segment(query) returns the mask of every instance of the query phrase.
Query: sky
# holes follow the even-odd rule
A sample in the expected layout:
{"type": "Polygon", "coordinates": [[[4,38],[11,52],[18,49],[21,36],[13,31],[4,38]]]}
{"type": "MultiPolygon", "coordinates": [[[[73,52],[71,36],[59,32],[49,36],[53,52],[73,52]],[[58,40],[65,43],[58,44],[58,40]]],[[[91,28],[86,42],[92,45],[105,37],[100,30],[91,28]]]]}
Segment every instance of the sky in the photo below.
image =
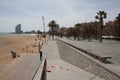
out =
{"type": "Polygon", "coordinates": [[[106,21],[111,21],[115,20],[115,16],[116,18],[119,12],[120,14],[120,4],[119,6],[120,0],[0,0],[0,32],[13,32],[15,31],[15,27],[17,24],[21,24],[22,25],[22,29],[23,31],[38,30],[43,31],[43,25],[42,16],[44,16],[45,22],[46,30],[48,30],[48,24],[51,20],[55,20],[58,25],[59,23],[60,27],[72,27],[77,23],[89,22],[97,20],[94,17],[96,16],[98,11],[103,10],[107,13],[107,18],[103,21],[108,22],[106,21]]]}

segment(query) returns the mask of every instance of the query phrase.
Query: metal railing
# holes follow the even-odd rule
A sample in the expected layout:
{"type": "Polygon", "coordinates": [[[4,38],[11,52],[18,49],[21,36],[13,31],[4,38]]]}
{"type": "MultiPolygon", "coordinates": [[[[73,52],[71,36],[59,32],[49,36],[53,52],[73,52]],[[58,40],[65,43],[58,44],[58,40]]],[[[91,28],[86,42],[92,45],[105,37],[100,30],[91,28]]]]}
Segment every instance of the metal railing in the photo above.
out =
{"type": "Polygon", "coordinates": [[[47,61],[45,57],[42,61],[41,65],[39,66],[32,79],[33,80],[47,80],[47,61]]]}
{"type": "Polygon", "coordinates": [[[41,79],[39,80],[47,80],[47,60],[45,59],[43,68],[41,76],[41,79]]]}

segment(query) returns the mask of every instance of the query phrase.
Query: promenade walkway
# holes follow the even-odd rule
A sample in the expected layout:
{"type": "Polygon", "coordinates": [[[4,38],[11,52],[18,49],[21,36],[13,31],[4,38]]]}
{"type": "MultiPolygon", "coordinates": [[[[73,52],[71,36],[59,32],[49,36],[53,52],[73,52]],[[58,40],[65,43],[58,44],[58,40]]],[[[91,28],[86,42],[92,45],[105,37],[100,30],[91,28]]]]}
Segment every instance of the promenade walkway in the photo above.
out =
{"type": "Polygon", "coordinates": [[[120,75],[120,42],[118,42],[111,40],[103,40],[103,43],[101,43],[97,41],[93,40],[95,41],[88,42],[87,40],[81,40],[79,41],[75,40],[71,40],[64,38],[59,38],[59,39],[72,45],[87,51],[97,55],[109,57],[113,57],[112,58],[108,60],[112,63],[108,64],[104,64],[103,62],[103,66],[120,75]]]}
{"type": "Polygon", "coordinates": [[[56,41],[50,41],[52,40],[48,41],[48,43],[43,45],[42,50],[44,55],[46,55],[47,61],[47,80],[104,80],[104,79],[97,76],[91,73],[85,71],[75,66],[63,61],[63,60],[60,59],[60,57],[57,46],[56,41]]]}
{"type": "Polygon", "coordinates": [[[8,66],[1,72],[4,73],[2,78],[0,78],[0,80],[32,80],[32,79],[34,75],[37,70],[37,69],[41,63],[40,58],[38,53],[34,54],[29,53],[27,54],[21,54],[19,58],[17,58],[8,66]]]}

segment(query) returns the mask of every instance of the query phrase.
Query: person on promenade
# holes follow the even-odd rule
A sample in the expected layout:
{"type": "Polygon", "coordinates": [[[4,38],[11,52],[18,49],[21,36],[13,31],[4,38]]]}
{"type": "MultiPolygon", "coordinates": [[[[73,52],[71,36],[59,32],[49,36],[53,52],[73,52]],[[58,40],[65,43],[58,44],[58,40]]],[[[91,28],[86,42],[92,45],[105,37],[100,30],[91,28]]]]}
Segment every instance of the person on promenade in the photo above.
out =
{"type": "Polygon", "coordinates": [[[40,51],[40,59],[42,62],[42,51],[40,51]]]}

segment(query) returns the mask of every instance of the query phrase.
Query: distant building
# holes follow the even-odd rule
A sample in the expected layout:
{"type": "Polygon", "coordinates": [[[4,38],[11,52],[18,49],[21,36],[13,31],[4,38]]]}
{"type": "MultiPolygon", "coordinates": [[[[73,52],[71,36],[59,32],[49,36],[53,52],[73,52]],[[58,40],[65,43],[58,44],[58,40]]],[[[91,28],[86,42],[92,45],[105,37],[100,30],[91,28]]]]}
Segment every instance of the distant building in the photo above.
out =
{"type": "Polygon", "coordinates": [[[23,31],[21,29],[21,24],[18,24],[15,28],[15,32],[18,33],[23,33],[23,31]]]}

